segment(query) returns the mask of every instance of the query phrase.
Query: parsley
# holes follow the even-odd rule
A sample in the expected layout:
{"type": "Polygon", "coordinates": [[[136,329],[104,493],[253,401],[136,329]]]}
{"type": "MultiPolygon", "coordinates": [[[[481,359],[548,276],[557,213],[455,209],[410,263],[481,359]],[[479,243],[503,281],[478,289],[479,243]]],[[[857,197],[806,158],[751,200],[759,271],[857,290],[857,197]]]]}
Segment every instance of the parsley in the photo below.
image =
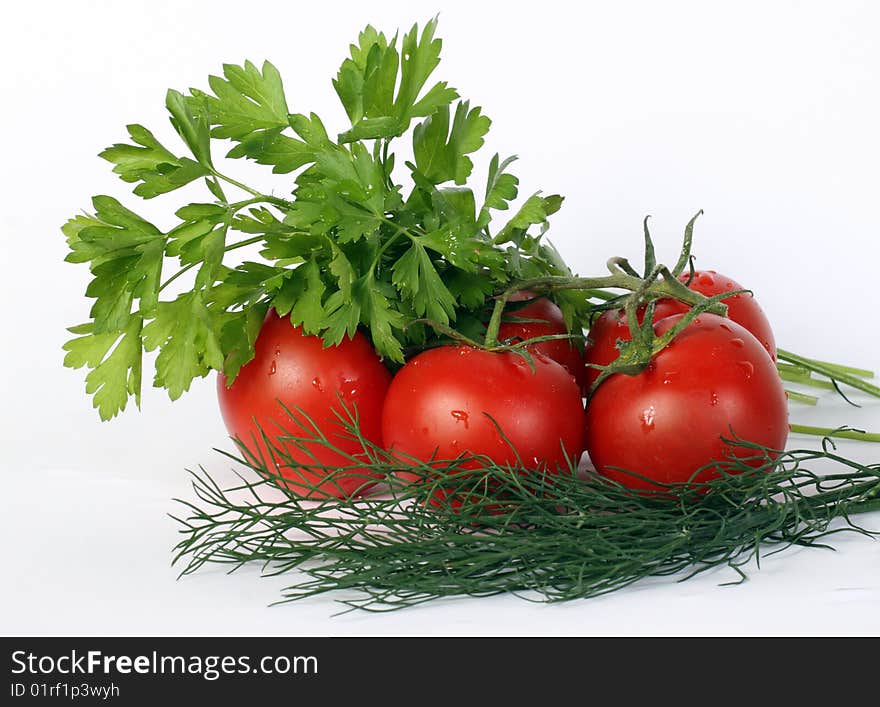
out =
{"type": "MultiPolygon", "coordinates": [[[[492,121],[444,81],[431,81],[442,48],[434,19],[397,39],[367,26],[332,81],[351,126],[333,138],[318,115],[291,113],[280,73],[271,63],[224,64],[222,76],[209,76],[207,90],[167,91],[166,104],[184,156],[167,147],[142,125],[128,125],[129,142],[116,143],[99,154],[140,198],[153,199],[200,180],[207,187],[208,199],[176,208],[177,223],[165,233],[111,197],[95,196],[92,213],[75,217],[62,227],[70,249],[67,261],[88,264],[93,277],[85,294],[94,301],[89,322],[72,328],[64,364],[89,369],[85,383],[103,420],[115,416],[133,396],[139,403],[143,351],[158,350],[153,382],[175,399],[190,388],[193,379],[216,369],[232,379],[253,355],[254,342],[269,307],[331,346],[362,328],[389,364],[402,364],[408,354],[439,337],[423,320],[473,333],[486,321],[487,300],[514,280],[571,273],[544,237],[549,217],[561,207],[561,196],[532,195],[505,225],[495,228],[493,213],[506,210],[518,194],[519,180],[507,170],[514,158],[492,157],[481,204],[468,182],[473,169],[472,157],[482,146],[492,121]],[[284,197],[262,193],[217,170],[211,152],[222,147],[230,158],[245,158],[270,167],[275,174],[295,174],[284,197]],[[262,261],[227,265],[229,251],[259,243],[262,261]],[[413,161],[397,165],[391,144],[411,133],[413,161]],[[167,286],[192,269],[191,284],[172,295],[167,286]]],[[[571,321],[585,304],[574,291],[554,295],[571,321]]]]}

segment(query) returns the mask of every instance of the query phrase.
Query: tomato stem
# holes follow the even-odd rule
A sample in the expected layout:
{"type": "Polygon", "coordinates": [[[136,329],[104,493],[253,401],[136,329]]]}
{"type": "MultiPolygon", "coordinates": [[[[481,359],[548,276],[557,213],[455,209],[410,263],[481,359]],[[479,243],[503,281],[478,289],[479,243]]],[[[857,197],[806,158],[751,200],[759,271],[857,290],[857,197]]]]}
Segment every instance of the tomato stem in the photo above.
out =
{"type": "MultiPolygon", "coordinates": [[[[694,307],[707,304],[709,298],[687,288],[674,278],[665,276],[661,279],[651,282],[645,287],[646,279],[622,272],[602,277],[589,278],[556,276],[547,276],[517,282],[509,287],[496,297],[495,303],[485,336],[484,345],[489,349],[497,344],[497,339],[505,307],[509,299],[514,293],[524,290],[551,292],[563,290],[586,290],[591,292],[591,296],[596,296],[596,292],[611,289],[620,289],[635,292],[644,288],[644,298],[651,300],[669,297],[682,301],[694,307]]],[[[710,303],[704,311],[709,311],[723,316],[726,312],[726,306],[719,301],[710,303]]],[[[662,268],[660,274],[668,273],[668,269],[662,268]]]]}
{"type": "Polygon", "coordinates": [[[688,223],[685,228],[682,250],[679,259],[671,272],[677,277],[683,273],[689,262],[691,255],[694,225],[697,218],[704,213],[702,209],[694,215],[688,223]]]}

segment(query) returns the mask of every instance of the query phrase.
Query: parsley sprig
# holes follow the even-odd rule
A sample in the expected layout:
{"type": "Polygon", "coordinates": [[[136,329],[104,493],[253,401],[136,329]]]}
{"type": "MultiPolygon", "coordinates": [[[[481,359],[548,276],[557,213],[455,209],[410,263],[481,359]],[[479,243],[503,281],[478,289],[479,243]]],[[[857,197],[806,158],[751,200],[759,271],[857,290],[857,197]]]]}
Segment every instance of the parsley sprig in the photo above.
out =
{"type": "MultiPolygon", "coordinates": [[[[176,399],[189,389],[193,379],[220,370],[231,380],[251,357],[263,317],[270,306],[331,346],[363,328],[387,362],[402,363],[408,349],[424,347],[436,335],[425,319],[475,335],[485,326],[486,299],[512,281],[572,274],[544,236],[549,218],[562,204],[562,196],[534,193],[503,225],[495,226],[494,212],[509,210],[520,185],[509,169],[514,158],[490,158],[487,184],[477,192],[470,183],[474,155],[482,146],[492,121],[444,81],[430,82],[442,50],[435,19],[398,37],[365,28],[332,82],[351,125],[334,139],[316,114],[291,113],[280,74],[271,63],[223,66],[223,76],[209,76],[208,90],[167,91],[166,103],[173,127],[188,154],[178,155],[141,125],[128,125],[129,142],[114,144],[100,154],[141,199],[153,199],[200,180],[211,196],[176,209],[177,224],[165,233],[111,196],[94,196],[91,213],[70,219],[63,227],[70,249],[67,261],[88,264],[93,278],[85,292],[93,301],[90,321],[70,329],[65,365],[90,369],[85,383],[103,420],[114,417],[132,397],[140,404],[143,351],[158,350],[153,383],[176,399]],[[212,157],[226,140],[227,157],[250,159],[282,175],[295,173],[288,197],[265,194],[219,171],[212,157]],[[391,142],[411,133],[413,161],[397,166],[391,142]],[[228,265],[229,251],[259,243],[261,260],[228,265]],[[166,286],[195,269],[192,286],[171,296],[166,286]]],[[[570,323],[581,317],[587,305],[583,293],[564,291],[554,295],[570,323]]]]}

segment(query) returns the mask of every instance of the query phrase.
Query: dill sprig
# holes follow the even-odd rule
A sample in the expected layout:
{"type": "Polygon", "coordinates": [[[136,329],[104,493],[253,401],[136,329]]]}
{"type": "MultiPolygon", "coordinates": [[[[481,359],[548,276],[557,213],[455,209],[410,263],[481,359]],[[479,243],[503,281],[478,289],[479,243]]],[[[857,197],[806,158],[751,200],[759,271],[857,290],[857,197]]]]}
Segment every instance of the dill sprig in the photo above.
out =
{"type": "Polygon", "coordinates": [[[551,474],[497,464],[479,455],[425,463],[399,459],[361,438],[356,420],[343,421],[345,433],[358,437],[366,450],[364,457],[349,456],[350,466],[323,469],[331,479],[372,472],[386,480],[353,500],[304,500],[289,477],[298,468],[322,469],[317,461],[304,465],[291,458],[287,444],[305,450],[315,443],[342,451],[309,420],[287,409],[296,432],[264,437],[278,460],[278,465],[253,456],[240,444],[241,457],[221,452],[251,470],[232,486],[221,486],[204,468],[190,472],[196,501],[178,500],[186,512],[176,517],[183,537],[174,550],[184,576],[209,563],[230,564],[232,571],[247,563],[260,562],[266,575],[293,573],[294,582],[283,590],[280,603],[340,590],[340,601],[347,607],[375,611],[408,607],[442,597],[511,594],[551,602],[593,597],[615,591],[647,577],[674,576],[681,581],[716,567],[730,567],[744,581],[746,564],[794,545],[827,548],[822,539],[841,531],[877,534],[852,519],[857,514],[880,510],[880,464],[866,465],[838,454],[828,438],[820,450],[798,449],[779,452],[738,439],[730,440],[749,455],[713,464],[718,477],[701,484],[658,485],[657,492],[636,492],[595,473],[578,472],[574,459],[568,472],[551,474]],[[833,462],[834,473],[817,473],[811,466],[833,462]],[[416,481],[402,480],[402,470],[416,481]]]}

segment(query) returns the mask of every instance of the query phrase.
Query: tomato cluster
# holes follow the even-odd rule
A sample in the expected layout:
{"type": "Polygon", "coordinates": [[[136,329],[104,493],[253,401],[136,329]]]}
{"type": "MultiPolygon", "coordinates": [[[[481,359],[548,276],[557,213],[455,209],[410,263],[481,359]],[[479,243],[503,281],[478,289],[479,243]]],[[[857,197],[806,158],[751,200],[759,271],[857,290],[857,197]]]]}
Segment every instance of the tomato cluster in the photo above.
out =
{"type": "MultiPolygon", "coordinates": [[[[599,370],[613,362],[631,333],[622,310],[607,310],[591,325],[584,353],[563,337],[527,345],[525,350],[492,351],[463,345],[442,346],[417,353],[392,377],[362,333],[330,348],[270,310],[256,342],[256,354],[231,385],[220,375],[218,389],[221,410],[229,432],[256,460],[273,461],[288,487],[306,496],[348,496],[363,493],[377,481],[365,463],[364,443],[346,431],[344,421],[354,411],[363,439],[394,454],[403,463],[467,457],[461,468],[479,468],[481,458],[543,472],[558,473],[587,451],[597,471],[634,488],[651,489],[660,484],[705,480],[716,474],[717,463],[731,456],[750,464],[750,450],[742,440],[781,450],[788,432],[786,395],[775,367],[775,345],[768,321],[749,292],[727,298],[728,318],[701,313],[636,375],[611,374],[595,387],[599,370]]],[[[501,323],[498,340],[507,343],[567,333],[560,309],[548,299],[521,292],[511,316],[501,323]]],[[[708,296],[742,289],[737,283],[714,272],[695,272],[682,279],[688,286],[708,296]]],[[[660,300],[653,311],[655,333],[660,336],[683,318],[688,306],[674,300],[660,300]]]]}

